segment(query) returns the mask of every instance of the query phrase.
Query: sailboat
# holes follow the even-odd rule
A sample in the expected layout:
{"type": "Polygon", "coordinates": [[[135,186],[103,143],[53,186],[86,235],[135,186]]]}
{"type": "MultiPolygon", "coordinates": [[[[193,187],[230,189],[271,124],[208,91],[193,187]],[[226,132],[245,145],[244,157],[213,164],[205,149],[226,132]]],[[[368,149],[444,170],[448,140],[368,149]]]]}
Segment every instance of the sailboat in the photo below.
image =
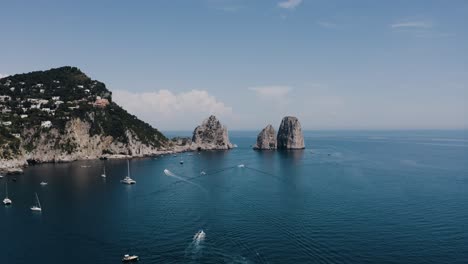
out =
{"type": "Polygon", "coordinates": [[[104,165],[103,172],[101,175],[101,177],[105,178],[106,176],[105,167],[104,165]]]}
{"type": "Polygon", "coordinates": [[[33,211],[37,211],[41,212],[42,210],[41,206],[37,193],[35,193],[36,199],[36,204],[31,207],[30,209],[33,211]]]}
{"type": "Polygon", "coordinates": [[[12,202],[11,199],[8,198],[8,195],[7,182],[5,182],[5,188],[6,196],[4,200],[3,201],[4,205],[11,205],[12,202]]]}
{"type": "Polygon", "coordinates": [[[129,166],[129,162],[127,159],[127,163],[128,173],[126,177],[119,182],[130,185],[131,184],[135,184],[136,182],[136,181],[130,178],[130,171],[129,166]]]}

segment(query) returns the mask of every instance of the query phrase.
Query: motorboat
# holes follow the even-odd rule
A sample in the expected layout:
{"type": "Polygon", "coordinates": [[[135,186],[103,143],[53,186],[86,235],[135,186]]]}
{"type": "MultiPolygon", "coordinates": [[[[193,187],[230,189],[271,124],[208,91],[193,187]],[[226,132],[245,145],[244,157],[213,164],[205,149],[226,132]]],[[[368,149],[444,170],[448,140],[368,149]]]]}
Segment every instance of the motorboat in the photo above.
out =
{"type": "Polygon", "coordinates": [[[39,184],[42,186],[44,186],[48,185],[48,183],[43,181],[39,184]]]}
{"type": "Polygon", "coordinates": [[[135,255],[133,255],[125,254],[122,260],[122,262],[134,262],[139,260],[139,257],[135,255]]]}

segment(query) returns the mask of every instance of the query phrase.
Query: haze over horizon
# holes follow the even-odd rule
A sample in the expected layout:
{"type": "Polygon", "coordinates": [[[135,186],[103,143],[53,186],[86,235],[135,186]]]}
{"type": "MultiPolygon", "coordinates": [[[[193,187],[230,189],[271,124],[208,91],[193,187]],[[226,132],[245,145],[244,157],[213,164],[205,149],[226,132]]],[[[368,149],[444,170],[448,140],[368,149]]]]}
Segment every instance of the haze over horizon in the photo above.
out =
{"type": "Polygon", "coordinates": [[[67,65],[78,67],[89,76],[105,83],[112,92],[115,100],[127,110],[163,131],[191,130],[209,115],[214,114],[231,130],[259,130],[269,123],[277,127],[284,115],[298,116],[304,130],[351,129],[393,130],[404,129],[468,129],[468,1],[393,1],[389,2],[355,1],[351,2],[299,0],[253,1],[239,0],[177,1],[144,1],[129,3],[81,1],[77,2],[49,1],[42,2],[4,1],[1,6],[0,27],[3,37],[0,43],[0,76],[54,68],[67,65]]]}

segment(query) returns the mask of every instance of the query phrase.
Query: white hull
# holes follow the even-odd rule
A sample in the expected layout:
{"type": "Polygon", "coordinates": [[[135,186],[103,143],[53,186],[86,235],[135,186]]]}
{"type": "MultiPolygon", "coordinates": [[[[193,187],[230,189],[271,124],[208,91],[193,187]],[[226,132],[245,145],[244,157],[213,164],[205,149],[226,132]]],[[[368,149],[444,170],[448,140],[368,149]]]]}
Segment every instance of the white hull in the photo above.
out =
{"type": "Polygon", "coordinates": [[[38,212],[42,211],[42,209],[36,206],[34,206],[30,208],[32,212],[33,211],[38,211],[38,212]]]}

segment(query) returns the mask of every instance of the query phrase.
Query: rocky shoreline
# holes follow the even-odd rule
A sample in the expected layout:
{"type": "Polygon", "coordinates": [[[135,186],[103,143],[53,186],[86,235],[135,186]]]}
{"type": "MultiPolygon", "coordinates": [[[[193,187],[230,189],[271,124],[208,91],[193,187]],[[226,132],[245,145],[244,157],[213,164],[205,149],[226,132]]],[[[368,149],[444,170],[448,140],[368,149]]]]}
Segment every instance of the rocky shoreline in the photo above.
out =
{"type": "Polygon", "coordinates": [[[80,143],[80,147],[75,152],[68,154],[61,151],[52,149],[49,144],[40,142],[40,147],[31,152],[21,155],[13,159],[0,159],[0,174],[13,174],[22,173],[24,168],[28,167],[30,164],[53,163],[62,163],[83,160],[112,159],[128,159],[150,157],[193,151],[214,150],[226,150],[235,147],[229,141],[227,129],[215,116],[210,116],[199,126],[194,130],[192,138],[183,138],[177,137],[168,142],[166,146],[159,148],[148,146],[142,143],[129,132],[128,133],[129,143],[125,145],[121,143],[116,143],[107,137],[89,136],[89,125],[79,120],[75,120],[70,123],[74,126],[65,137],[72,137],[80,143]],[[102,151],[109,148],[118,151],[130,153],[131,154],[102,154],[102,151]]]}

